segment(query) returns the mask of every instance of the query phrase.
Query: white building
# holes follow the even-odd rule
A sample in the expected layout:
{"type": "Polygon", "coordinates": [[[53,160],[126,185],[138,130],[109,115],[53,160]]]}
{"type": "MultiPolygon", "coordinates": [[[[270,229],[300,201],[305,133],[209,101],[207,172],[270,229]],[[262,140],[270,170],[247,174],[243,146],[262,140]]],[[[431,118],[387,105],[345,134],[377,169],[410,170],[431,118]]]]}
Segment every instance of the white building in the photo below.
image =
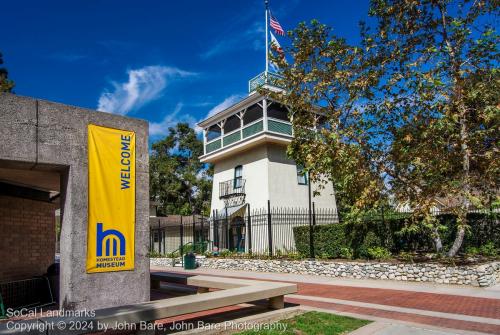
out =
{"type": "MultiPolygon", "coordinates": [[[[280,207],[309,208],[309,188],[307,178],[296,163],[286,155],[286,148],[294,136],[288,109],[284,106],[256,92],[257,86],[263,84],[272,89],[277,89],[267,84],[273,79],[274,74],[265,72],[250,81],[248,96],[232,106],[198,123],[204,131],[204,154],[200,158],[202,162],[214,164],[214,170],[211,209],[218,217],[227,217],[230,224],[241,222],[245,216],[249,206],[251,210],[267,208],[269,200],[272,207],[280,207]]],[[[316,208],[327,208],[336,210],[336,203],[332,183],[328,182],[324,188],[320,190],[321,194],[312,198],[316,208]]],[[[314,183],[311,187],[312,195],[318,187],[314,183]]],[[[234,237],[239,239],[241,244],[242,237],[234,237]]],[[[255,231],[253,237],[258,238],[255,231]]]]}

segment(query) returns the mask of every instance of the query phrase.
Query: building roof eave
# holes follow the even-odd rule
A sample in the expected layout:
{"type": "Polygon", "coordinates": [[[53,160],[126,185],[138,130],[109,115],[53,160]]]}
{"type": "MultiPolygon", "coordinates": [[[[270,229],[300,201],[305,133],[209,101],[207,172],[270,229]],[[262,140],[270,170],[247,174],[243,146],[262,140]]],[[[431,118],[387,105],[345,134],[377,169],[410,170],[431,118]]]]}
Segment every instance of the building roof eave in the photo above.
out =
{"type": "Polygon", "coordinates": [[[240,101],[229,107],[197,123],[198,127],[204,128],[224,119],[225,118],[231,115],[235,112],[261,100],[263,96],[258,93],[254,93],[244,98],[240,101]]]}

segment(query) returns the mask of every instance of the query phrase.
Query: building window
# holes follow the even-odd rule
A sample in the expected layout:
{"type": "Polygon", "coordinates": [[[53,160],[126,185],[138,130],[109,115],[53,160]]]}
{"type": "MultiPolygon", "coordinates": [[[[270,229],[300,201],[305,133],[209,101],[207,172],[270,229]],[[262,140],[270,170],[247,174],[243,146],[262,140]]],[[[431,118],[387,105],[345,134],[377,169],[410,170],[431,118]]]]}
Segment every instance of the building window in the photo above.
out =
{"type": "Polygon", "coordinates": [[[217,125],[212,125],[207,129],[206,136],[206,141],[210,141],[215,139],[221,136],[221,128],[217,125]]]}
{"type": "Polygon", "coordinates": [[[250,123],[263,118],[263,110],[261,106],[257,104],[251,105],[253,106],[248,107],[243,117],[244,126],[250,123]]]}
{"type": "Polygon", "coordinates": [[[302,166],[298,165],[297,166],[297,180],[299,185],[306,185],[308,184],[307,173],[302,166]]]}
{"type": "Polygon", "coordinates": [[[242,166],[240,165],[238,166],[236,166],[234,170],[234,188],[241,188],[242,186],[242,179],[243,181],[242,172],[242,166]]]}
{"type": "Polygon", "coordinates": [[[240,128],[240,120],[237,115],[232,115],[226,119],[224,126],[224,133],[226,134],[231,132],[239,128],[240,128]]]}
{"type": "Polygon", "coordinates": [[[288,117],[289,112],[288,110],[285,106],[280,104],[276,102],[272,102],[268,105],[267,112],[268,117],[284,121],[289,121],[289,115],[288,117]]]}

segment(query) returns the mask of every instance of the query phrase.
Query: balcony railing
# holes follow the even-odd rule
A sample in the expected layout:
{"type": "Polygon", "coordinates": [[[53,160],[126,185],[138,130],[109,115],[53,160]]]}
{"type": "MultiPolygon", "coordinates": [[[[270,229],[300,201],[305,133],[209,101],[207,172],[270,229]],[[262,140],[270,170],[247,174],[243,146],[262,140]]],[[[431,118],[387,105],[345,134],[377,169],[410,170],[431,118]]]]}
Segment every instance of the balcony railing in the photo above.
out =
{"type": "Polygon", "coordinates": [[[281,82],[283,78],[283,77],[275,73],[271,72],[263,72],[258,75],[250,80],[249,83],[249,93],[256,91],[259,88],[264,85],[266,85],[273,86],[277,88],[284,89],[284,88],[281,82]]]}
{"type": "MultiPolygon", "coordinates": [[[[216,138],[205,144],[205,153],[209,154],[223,148],[245,140],[257,134],[264,132],[264,119],[258,119],[230,133],[226,134],[221,138],[221,137],[216,138]]],[[[285,121],[272,118],[268,118],[267,125],[267,132],[289,136],[293,136],[292,126],[290,122],[285,121]]]]}
{"type": "Polygon", "coordinates": [[[239,196],[245,195],[245,181],[247,180],[240,178],[236,178],[238,179],[233,179],[219,183],[219,198],[222,199],[239,196]]]}

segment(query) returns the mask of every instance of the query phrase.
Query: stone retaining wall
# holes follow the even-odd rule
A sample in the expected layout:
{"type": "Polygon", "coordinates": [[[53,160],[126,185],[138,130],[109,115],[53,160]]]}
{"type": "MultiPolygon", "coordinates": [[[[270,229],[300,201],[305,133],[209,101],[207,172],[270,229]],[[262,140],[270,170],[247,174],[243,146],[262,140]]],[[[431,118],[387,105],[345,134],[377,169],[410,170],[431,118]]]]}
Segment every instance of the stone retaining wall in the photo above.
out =
{"type": "MultiPolygon", "coordinates": [[[[214,258],[202,258],[197,260],[202,267],[216,269],[287,273],[363,279],[373,279],[420,282],[427,282],[445,284],[467,285],[485,287],[494,285],[500,281],[500,262],[493,262],[479,265],[467,266],[449,266],[438,264],[399,264],[393,263],[359,262],[314,261],[304,260],[300,261],[280,260],[236,259],[214,258]]],[[[169,258],[151,258],[151,266],[171,266],[173,260],[169,258]]]]}

